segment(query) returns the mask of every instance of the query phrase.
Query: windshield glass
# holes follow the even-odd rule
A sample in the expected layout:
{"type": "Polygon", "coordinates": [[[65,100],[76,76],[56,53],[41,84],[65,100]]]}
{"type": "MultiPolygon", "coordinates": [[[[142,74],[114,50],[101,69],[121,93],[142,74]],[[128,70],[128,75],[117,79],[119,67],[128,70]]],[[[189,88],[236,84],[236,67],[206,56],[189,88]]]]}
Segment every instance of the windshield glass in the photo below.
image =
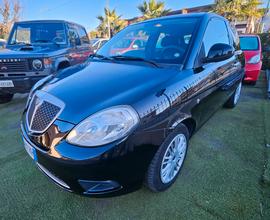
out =
{"type": "Polygon", "coordinates": [[[65,28],[63,23],[23,23],[19,24],[15,24],[15,25],[11,34],[12,34],[10,39],[9,44],[36,44],[49,43],[66,44],[67,42],[65,31],[65,28]]]}
{"type": "Polygon", "coordinates": [[[135,57],[154,61],[158,63],[171,64],[182,64],[194,33],[195,27],[198,21],[197,18],[170,18],[162,20],[150,21],[129,26],[117,34],[100,49],[97,53],[98,54],[106,57],[119,56],[135,57]]]}
{"type": "Polygon", "coordinates": [[[257,37],[240,37],[240,44],[241,50],[258,50],[259,48],[259,43],[257,37]]]}

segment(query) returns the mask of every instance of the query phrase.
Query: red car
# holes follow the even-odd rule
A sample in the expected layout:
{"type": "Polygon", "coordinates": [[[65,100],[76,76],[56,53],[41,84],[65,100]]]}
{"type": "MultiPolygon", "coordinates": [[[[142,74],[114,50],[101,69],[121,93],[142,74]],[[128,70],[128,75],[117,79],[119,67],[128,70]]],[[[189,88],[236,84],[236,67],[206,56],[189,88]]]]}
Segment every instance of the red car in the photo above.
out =
{"type": "Polygon", "coordinates": [[[244,35],[240,36],[240,46],[242,51],[244,52],[246,64],[245,69],[245,76],[244,81],[255,85],[260,73],[262,65],[262,50],[261,43],[260,39],[258,35],[244,35]]]}
{"type": "Polygon", "coordinates": [[[120,40],[111,51],[111,55],[121,55],[126,53],[127,52],[137,50],[142,50],[146,47],[145,46],[147,39],[139,37],[133,37],[129,38],[125,38],[120,40]]]}

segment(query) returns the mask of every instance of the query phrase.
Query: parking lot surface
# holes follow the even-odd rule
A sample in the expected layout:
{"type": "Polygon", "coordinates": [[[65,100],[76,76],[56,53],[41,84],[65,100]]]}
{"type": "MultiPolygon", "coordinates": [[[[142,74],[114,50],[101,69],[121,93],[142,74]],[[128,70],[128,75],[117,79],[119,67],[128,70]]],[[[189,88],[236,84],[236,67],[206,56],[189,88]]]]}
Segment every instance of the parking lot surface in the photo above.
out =
{"type": "Polygon", "coordinates": [[[270,102],[266,98],[266,82],[263,75],[256,86],[244,86],[242,96],[239,104],[234,110],[221,109],[192,137],[187,159],[176,183],[168,191],[161,193],[153,193],[144,188],[136,192],[119,197],[102,199],[88,198],[65,192],[49,181],[34,165],[30,158],[24,150],[19,130],[20,116],[26,101],[25,97],[16,97],[10,104],[0,105],[0,213],[0,219],[20,219],[24,218],[35,219],[135,219],[235,219],[270,219],[270,167],[269,163],[270,149],[266,147],[270,142],[270,102]]]}

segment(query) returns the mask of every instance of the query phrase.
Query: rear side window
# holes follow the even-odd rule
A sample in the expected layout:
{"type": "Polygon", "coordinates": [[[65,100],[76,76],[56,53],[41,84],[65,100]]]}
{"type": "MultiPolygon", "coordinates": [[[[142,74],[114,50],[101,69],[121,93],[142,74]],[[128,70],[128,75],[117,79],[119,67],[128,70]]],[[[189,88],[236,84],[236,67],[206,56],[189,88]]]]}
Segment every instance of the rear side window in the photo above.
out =
{"type": "Polygon", "coordinates": [[[202,51],[205,57],[208,55],[210,48],[214,45],[219,43],[230,44],[227,28],[227,27],[224,21],[216,18],[209,21],[203,40],[202,51]]]}
{"type": "Polygon", "coordinates": [[[69,30],[69,36],[75,39],[75,44],[77,45],[81,45],[80,39],[78,34],[76,30],[77,29],[75,29],[72,27],[70,27],[69,30]]]}
{"type": "Polygon", "coordinates": [[[89,44],[89,39],[86,32],[84,28],[78,26],[77,29],[81,43],[84,44],[89,44]]]}
{"type": "Polygon", "coordinates": [[[230,37],[231,35],[232,42],[235,49],[239,49],[239,37],[237,31],[235,27],[231,25],[228,26],[230,37]]]}
{"type": "Polygon", "coordinates": [[[241,50],[258,50],[259,48],[259,44],[258,39],[257,37],[253,37],[249,36],[251,37],[240,37],[240,44],[241,50]]]}

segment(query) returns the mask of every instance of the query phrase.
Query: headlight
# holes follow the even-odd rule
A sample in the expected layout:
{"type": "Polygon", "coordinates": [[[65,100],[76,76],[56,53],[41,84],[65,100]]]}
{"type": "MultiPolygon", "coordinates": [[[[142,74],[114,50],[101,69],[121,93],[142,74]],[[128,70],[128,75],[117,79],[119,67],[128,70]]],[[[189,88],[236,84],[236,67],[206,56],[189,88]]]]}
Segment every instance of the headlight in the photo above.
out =
{"type": "Polygon", "coordinates": [[[258,54],[254,56],[249,59],[248,63],[251,64],[256,64],[260,62],[261,58],[260,54],[258,54]]]}
{"type": "Polygon", "coordinates": [[[36,59],[32,61],[32,65],[35,70],[41,70],[43,66],[42,61],[38,59],[36,59]]]}
{"type": "Polygon", "coordinates": [[[43,63],[44,61],[44,67],[47,68],[51,68],[52,66],[52,59],[50,58],[44,58],[43,63]]]}
{"type": "Polygon", "coordinates": [[[82,146],[89,146],[87,147],[104,145],[120,139],[124,137],[130,133],[135,127],[139,122],[139,117],[137,113],[134,109],[129,106],[117,106],[110,108],[106,109],[92,115],[84,120],[80,123],[71,131],[67,137],[67,141],[72,144],[82,146]]]}

